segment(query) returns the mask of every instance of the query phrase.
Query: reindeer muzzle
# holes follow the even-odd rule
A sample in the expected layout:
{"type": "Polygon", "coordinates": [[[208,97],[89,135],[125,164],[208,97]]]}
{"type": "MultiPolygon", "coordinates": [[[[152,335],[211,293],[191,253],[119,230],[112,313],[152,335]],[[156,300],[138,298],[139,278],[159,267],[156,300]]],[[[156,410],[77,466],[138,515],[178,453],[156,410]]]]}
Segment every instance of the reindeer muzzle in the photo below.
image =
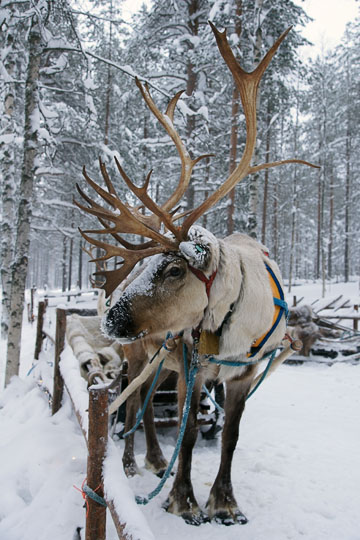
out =
{"type": "Polygon", "coordinates": [[[120,299],[106,314],[102,322],[102,330],[109,337],[128,341],[132,341],[140,337],[136,333],[133,320],[130,309],[130,303],[125,299],[120,299]]]}

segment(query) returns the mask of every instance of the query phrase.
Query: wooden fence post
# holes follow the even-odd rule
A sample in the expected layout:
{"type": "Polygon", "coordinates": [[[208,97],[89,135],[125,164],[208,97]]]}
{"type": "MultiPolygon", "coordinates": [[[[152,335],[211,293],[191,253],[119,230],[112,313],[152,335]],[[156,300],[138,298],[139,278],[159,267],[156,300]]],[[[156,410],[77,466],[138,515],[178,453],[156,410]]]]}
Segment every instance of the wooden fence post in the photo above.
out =
{"type": "MultiPolygon", "coordinates": [[[[108,391],[106,387],[103,388],[89,389],[89,419],[88,442],[87,481],[87,485],[101,497],[104,497],[103,483],[102,474],[108,436],[108,391]]],[[[86,520],[86,527],[85,540],[105,540],[106,536],[106,508],[88,496],[88,505],[89,509],[86,520]]]]}
{"type": "MultiPolygon", "coordinates": [[[[358,330],[358,319],[354,318],[353,321],[353,329],[356,333],[358,330]]],[[[354,305],[354,309],[357,313],[359,310],[359,305],[357,304],[354,305]]]]}
{"type": "Polygon", "coordinates": [[[34,320],[34,315],[35,297],[36,288],[37,287],[33,286],[30,291],[30,303],[28,317],[29,322],[31,322],[31,324],[34,320]]]}
{"type": "Polygon", "coordinates": [[[65,341],[66,321],[66,310],[61,309],[57,307],[56,314],[56,324],[55,347],[54,372],[53,403],[52,401],[52,414],[54,414],[60,409],[63,394],[64,382],[60,372],[59,363],[61,354],[64,348],[65,341]]]}
{"type": "Polygon", "coordinates": [[[44,316],[46,308],[46,305],[44,301],[40,301],[38,304],[38,309],[37,326],[36,337],[34,357],[38,361],[41,350],[44,336],[43,335],[43,328],[44,316]]]}

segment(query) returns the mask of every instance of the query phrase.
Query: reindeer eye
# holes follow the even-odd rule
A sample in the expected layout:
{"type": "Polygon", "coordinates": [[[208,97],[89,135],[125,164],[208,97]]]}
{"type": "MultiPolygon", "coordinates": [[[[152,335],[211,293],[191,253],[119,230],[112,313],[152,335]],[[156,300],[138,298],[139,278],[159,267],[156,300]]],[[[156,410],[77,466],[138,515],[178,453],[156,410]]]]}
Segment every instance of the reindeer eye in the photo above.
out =
{"type": "Polygon", "coordinates": [[[182,268],[177,266],[174,266],[170,268],[166,274],[166,277],[170,276],[173,277],[179,277],[183,274],[183,270],[182,268]]]}

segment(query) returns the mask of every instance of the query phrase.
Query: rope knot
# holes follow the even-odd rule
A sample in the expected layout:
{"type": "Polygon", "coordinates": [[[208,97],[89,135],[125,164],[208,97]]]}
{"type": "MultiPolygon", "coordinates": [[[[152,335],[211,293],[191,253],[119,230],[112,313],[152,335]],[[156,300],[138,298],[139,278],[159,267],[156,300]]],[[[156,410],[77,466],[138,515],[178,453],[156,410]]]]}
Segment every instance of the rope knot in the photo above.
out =
{"type": "Polygon", "coordinates": [[[86,507],[86,518],[88,517],[89,511],[89,504],[88,499],[89,497],[96,502],[101,505],[106,507],[108,505],[107,504],[104,498],[97,494],[96,491],[100,489],[102,485],[103,484],[99,484],[97,488],[93,491],[86,483],[87,478],[86,477],[82,483],[81,488],[81,489],[74,485],[73,486],[75,489],[81,493],[82,497],[85,501],[84,507],[86,507]]]}

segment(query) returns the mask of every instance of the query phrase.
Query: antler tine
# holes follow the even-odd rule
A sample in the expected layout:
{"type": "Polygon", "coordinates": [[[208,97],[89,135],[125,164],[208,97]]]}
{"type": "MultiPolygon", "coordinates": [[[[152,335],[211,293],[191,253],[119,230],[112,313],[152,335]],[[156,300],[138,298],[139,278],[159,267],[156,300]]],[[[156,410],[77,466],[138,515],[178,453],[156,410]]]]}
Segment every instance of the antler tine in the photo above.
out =
{"type": "MultiPolygon", "coordinates": [[[[151,215],[145,215],[138,211],[138,207],[130,207],[127,203],[125,206],[130,210],[132,215],[139,221],[149,228],[155,231],[159,231],[161,223],[157,216],[151,215]]],[[[106,167],[105,163],[102,162],[100,158],[99,159],[101,172],[108,189],[108,191],[118,199],[119,198],[113,185],[109,177],[106,167]]],[[[125,173],[123,174],[121,173],[122,176],[131,190],[134,191],[131,187],[135,187],[125,173]],[[125,179],[124,175],[127,177],[125,179]]],[[[146,191],[149,183],[151,172],[146,179],[144,187],[145,191],[146,191]]],[[[120,172],[120,164],[115,155],[114,158],[118,168],[120,172]]]]}
{"type": "MultiPolygon", "coordinates": [[[[116,241],[120,243],[124,248],[134,250],[145,249],[150,247],[154,247],[157,243],[152,240],[139,244],[135,244],[127,241],[120,236],[119,234],[111,232],[109,232],[114,239],[116,241]]],[[[104,220],[98,216],[98,219],[105,229],[109,226],[108,225],[105,220],[104,220]]]]}
{"type": "Polygon", "coordinates": [[[79,232],[86,241],[95,246],[104,250],[105,254],[103,256],[92,259],[91,262],[105,261],[115,256],[120,256],[123,260],[119,263],[122,267],[115,270],[104,270],[96,272],[95,275],[103,276],[106,280],[102,287],[105,291],[107,297],[112,293],[131,271],[138,262],[147,257],[150,256],[168,251],[167,246],[157,246],[140,250],[130,250],[99,241],[87,235],[86,232],[79,229],[79,232]]]}
{"type": "Polygon", "coordinates": [[[143,236],[151,239],[173,250],[177,246],[171,239],[161,234],[141,220],[134,213],[131,208],[121,202],[119,198],[106,191],[99,186],[88,176],[84,166],[83,174],[88,184],[107,202],[115,209],[121,212],[115,214],[101,207],[89,197],[78,187],[79,194],[91,205],[91,208],[86,207],[75,201],[75,204],[82,210],[97,217],[110,221],[114,223],[114,227],[101,230],[86,231],[95,234],[129,233],[143,236]]]}
{"type": "MultiPolygon", "coordinates": [[[[85,246],[82,246],[82,250],[89,256],[91,261],[95,260],[94,259],[93,250],[96,246],[90,246],[88,250],[85,246]]],[[[89,280],[91,284],[92,288],[99,288],[103,285],[103,281],[100,283],[90,275],[89,276],[89,280]]],[[[99,263],[100,262],[96,262],[96,267],[100,273],[103,269],[99,263]]],[[[105,262],[104,269],[105,271],[106,269],[106,264],[105,262]]]]}
{"type": "Polygon", "coordinates": [[[252,72],[247,72],[240,66],[235,57],[227,40],[226,31],[222,32],[218,31],[214,25],[209,21],[212,30],[215,36],[219,50],[232,74],[234,80],[238,88],[245,116],[247,134],[244,152],[239,163],[233,172],[219,188],[184,220],[182,227],[182,232],[183,238],[186,238],[189,229],[194,222],[210,208],[215,205],[218,201],[227,195],[236,184],[249,174],[255,172],[264,168],[277,166],[286,163],[301,163],[315,167],[317,166],[301,160],[287,160],[255,167],[250,166],[256,143],[257,124],[256,113],[256,105],[257,93],[260,81],[264,73],[276,51],[291,29],[291,27],[286,30],[277,40],[258,65],[252,72]]]}
{"type": "Polygon", "coordinates": [[[105,163],[102,161],[100,157],[99,158],[99,164],[101,173],[110,194],[118,198],[118,196],[108,174],[105,163]]]}
{"type": "Polygon", "coordinates": [[[152,171],[149,172],[145,181],[144,185],[140,187],[135,186],[122,168],[119,162],[115,156],[115,161],[119,171],[124,180],[128,187],[138,198],[144,205],[144,206],[159,218],[159,223],[163,222],[166,227],[170,230],[179,241],[181,241],[180,231],[173,223],[171,214],[155,203],[148,194],[147,191],[152,171]]]}
{"type": "Polygon", "coordinates": [[[162,206],[163,211],[168,211],[174,207],[181,199],[185,192],[189,184],[193,168],[200,160],[213,155],[211,154],[202,155],[193,160],[190,156],[185,146],[173,124],[174,113],[176,105],[183,92],[179,91],[170,101],[167,107],[165,114],[161,113],[152,98],[147,84],[142,85],[137,77],[135,81],[148,107],[171,138],[175,145],[181,160],[181,172],[179,181],[175,190],[168,199],[162,206]]]}

